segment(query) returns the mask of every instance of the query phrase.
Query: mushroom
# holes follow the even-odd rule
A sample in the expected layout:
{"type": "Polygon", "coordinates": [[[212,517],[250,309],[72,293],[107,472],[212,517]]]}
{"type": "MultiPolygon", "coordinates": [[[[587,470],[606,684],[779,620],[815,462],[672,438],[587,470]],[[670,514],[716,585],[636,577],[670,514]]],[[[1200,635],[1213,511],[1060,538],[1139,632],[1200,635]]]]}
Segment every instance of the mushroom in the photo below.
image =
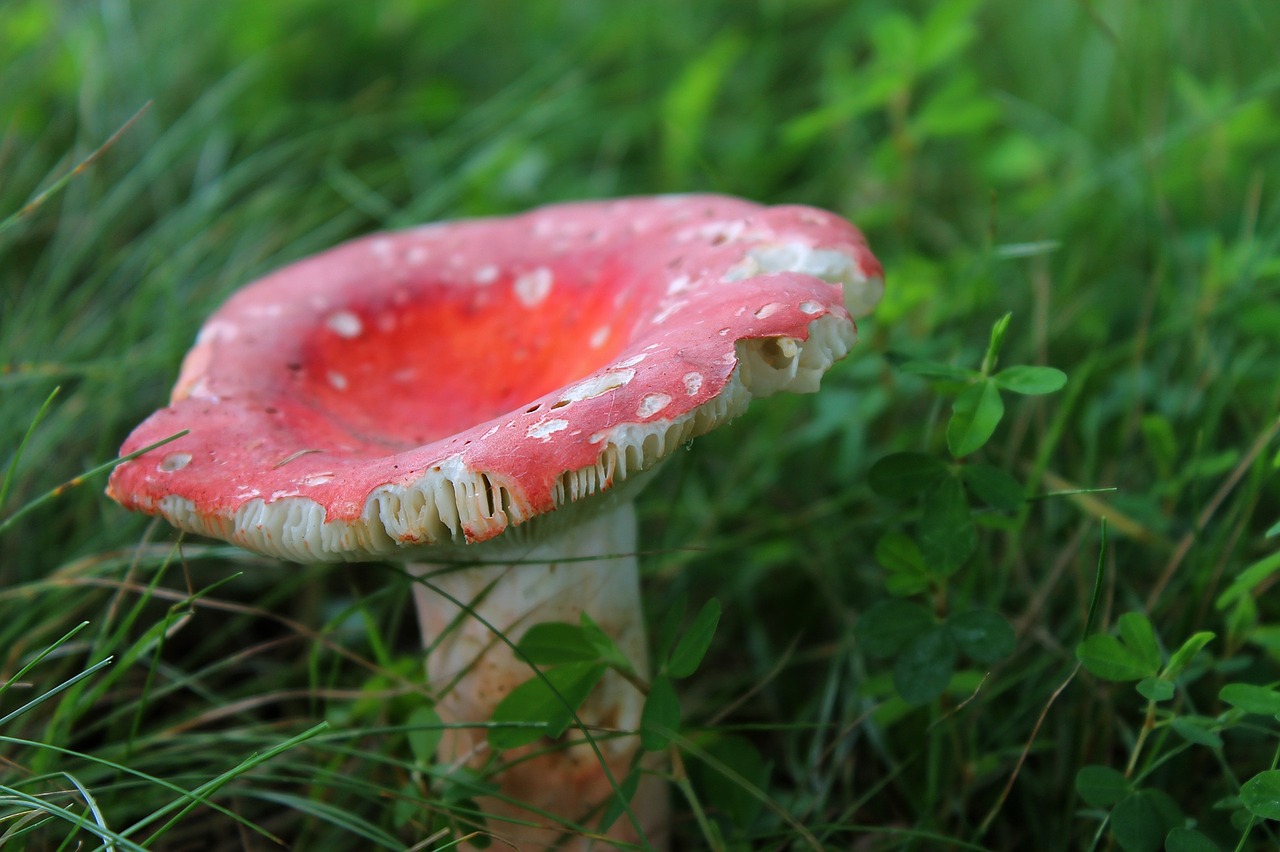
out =
{"type": "MultiPolygon", "coordinates": [[[[185,429],[189,434],[116,467],[107,493],[126,508],[160,516],[184,530],[232,542],[252,551],[299,562],[414,560],[415,599],[439,714],[451,727],[439,750],[442,763],[490,766],[483,723],[504,695],[536,674],[511,645],[538,622],[578,620],[584,611],[611,636],[642,680],[646,675],[646,642],[638,592],[634,496],[659,463],[691,439],[742,413],[752,399],[780,391],[809,392],[855,340],[853,317],[870,311],[882,293],[881,271],[858,230],[831,213],[800,206],[765,207],[727,196],[692,195],[553,205],[512,217],[459,221],[364,237],[286,267],[238,291],[205,324],[185,359],[169,406],[153,414],[127,438],[122,455],[185,429]]],[[[587,829],[634,765],[643,695],[635,683],[609,671],[576,714],[581,723],[557,745],[545,742],[496,755],[498,795],[483,802],[492,832],[521,848],[545,848],[574,825],[587,829]]],[[[665,789],[650,775],[608,837],[664,845],[665,789]]]]}

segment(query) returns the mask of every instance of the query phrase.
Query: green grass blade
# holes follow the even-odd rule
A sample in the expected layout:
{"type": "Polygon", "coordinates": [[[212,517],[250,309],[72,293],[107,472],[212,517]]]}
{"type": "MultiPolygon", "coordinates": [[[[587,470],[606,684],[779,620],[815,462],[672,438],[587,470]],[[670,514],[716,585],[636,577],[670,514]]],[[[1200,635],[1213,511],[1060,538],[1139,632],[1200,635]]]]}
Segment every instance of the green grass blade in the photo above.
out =
{"type": "Polygon", "coordinates": [[[189,430],[183,430],[129,454],[95,467],[51,489],[20,508],[0,522],[0,534],[2,534],[22,517],[31,511],[58,497],[69,489],[80,486],[87,479],[175,440],[188,434],[189,430]]]}
{"type": "Polygon", "coordinates": [[[2,483],[0,483],[0,507],[4,506],[22,457],[29,442],[36,429],[47,414],[54,400],[60,391],[61,387],[55,387],[50,393],[38,410],[15,451],[2,483]]]}
{"type": "Polygon", "coordinates": [[[99,662],[20,707],[0,718],[0,725],[3,725],[33,709],[46,701],[110,665],[113,660],[111,656],[99,662]]]}

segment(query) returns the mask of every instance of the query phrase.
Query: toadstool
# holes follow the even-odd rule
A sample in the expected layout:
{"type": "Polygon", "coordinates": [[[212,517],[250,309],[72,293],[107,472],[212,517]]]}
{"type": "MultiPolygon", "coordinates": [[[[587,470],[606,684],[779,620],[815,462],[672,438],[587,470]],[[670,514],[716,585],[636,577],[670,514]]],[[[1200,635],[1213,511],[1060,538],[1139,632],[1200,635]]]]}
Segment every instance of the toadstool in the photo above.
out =
{"type": "MultiPolygon", "coordinates": [[[[177,527],[295,562],[417,560],[415,592],[431,685],[441,690],[436,711],[453,726],[441,747],[441,761],[479,765],[488,759],[482,723],[505,694],[534,674],[493,631],[514,642],[535,623],[590,617],[607,631],[643,678],[646,642],[638,595],[634,495],[662,460],[688,441],[743,412],[752,399],[780,391],[809,392],[855,340],[853,317],[871,311],[881,292],[881,271],[858,230],[831,213],[800,206],[767,207],[725,196],[692,195],[553,205],[512,217],[460,221],[365,237],[287,266],[237,292],[205,323],[183,364],[169,405],[147,419],[126,439],[122,456],[185,429],[188,435],[117,466],[107,492],[126,508],[162,516],[177,527]],[[444,562],[473,564],[464,570],[439,571],[444,562]]],[[[633,764],[637,737],[600,737],[601,755],[579,744],[499,755],[501,795],[485,802],[491,831],[522,848],[550,846],[565,825],[588,825],[633,764]]],[[[610,671],[577,714],[588,731],[635,732],[644,698],[635,685],[610,671]]],[[[655,846],[666,832],[664,791],[650,782],[633,801],[634,823],[620,820],[610,837],[634,840],[637,826],[655,846]]]]}

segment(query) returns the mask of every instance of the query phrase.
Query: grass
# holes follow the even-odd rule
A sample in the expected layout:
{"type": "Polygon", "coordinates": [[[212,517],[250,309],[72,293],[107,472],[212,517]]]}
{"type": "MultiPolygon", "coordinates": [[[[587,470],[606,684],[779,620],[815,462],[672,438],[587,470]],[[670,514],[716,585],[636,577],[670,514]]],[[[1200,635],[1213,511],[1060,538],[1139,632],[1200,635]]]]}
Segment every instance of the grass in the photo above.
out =
{"type": "Polygon", "coordinates": [[[0,27],[0,470],[0,662],[0,845],[16,848],[304,848],[441,848],[466,828],[474,789],[430,762],[431,723],[404,578],[388,566],[290,567],[124,515],[84,473],[110,461],[128,430],[163,401],[199,322],[237,286],[289,261],[369,230],[587,197],[702,189],[830,207],[862,226],[889,272],[887,300],[817,397],[774,399],[691,448],[642,499],[647,606],[655,614],[717,598],[724,612],[702,669],[681,683],[676,848],[1262,849],[1276,846],[1280,607],[1276,603],[1280,391],[1280,83],[1274,41],[1280,10],[1264,0],[1150,3],[876,2],[590,4],[229,2],[204,7],[139,0],[76,5],[9,0],[0,27]],[[953,400],[978,380],[922,377],[910,360],[978,369],[993,322],[1013,312],[999,364],[1053,365],[1070,379],[1050,396],[1007,397],[992,438],[960,461],[947,448],[953,400]],[[934,498],[873,491],[873,464],[902,452],[935,459],[949,473],[987,464],[1034,498],[1003,509],[969,491],[945,513],[934,498]],[[884,543],[927,540],[942,516],[977,530],[971,552],[922,578],[884,543]],[[1012,644],[923,653],[973,610],[999,614],[1012,644]],[[895,646],[867,615],[901,603],[925,614],[922,632],[895,646]]]}

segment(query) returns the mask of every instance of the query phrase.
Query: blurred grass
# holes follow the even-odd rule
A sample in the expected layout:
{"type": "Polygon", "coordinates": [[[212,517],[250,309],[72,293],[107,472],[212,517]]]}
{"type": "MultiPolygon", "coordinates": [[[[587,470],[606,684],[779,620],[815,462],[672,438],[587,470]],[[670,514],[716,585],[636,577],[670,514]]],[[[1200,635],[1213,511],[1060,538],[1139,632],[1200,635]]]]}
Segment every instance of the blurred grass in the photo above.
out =
{"type": "MultiPolygon", "coordinates": [[[[818,397],[769,401],[682,457],[644,500],[649,606],[661,612],[681,593],[726,605],[713,657],[682,694],[691,741],[711,749],[745,736],[763,757],[764,791],[831,848],[930,848],[945,841],[990,849],[1090,847],[1099,823],[1070,792],[1084,764],[1122,765],[1143,718],[1132,694],[1080,676],[1050,705],[1074,659],[1098,564],[1098,518],[1116,512],[1133,522],[1105,545],[1105,616],[1145,606],[1170,644],[1201,628],[1219,633],[1204,684],[1232,675],[1276,681],[1275,604],[1259,596],[1253,623],[1211,605],[1232,576],[1276,547],[1262,535],[1280,516],[1275,441],[1245,455],[1280,413],[1280,104],[1273,2],[1021,3],[1010,1],[697,3],[306,2],[193,4],[5,0],[0,24],[0,218],[18,214],[0,233],[0,446],[5,469],[51,389],[63,389],[18,462],[0,517],[114,455],[127,430],[163,401],[200,320],[237,286],[288,261],[365,231],[585,197],[703,189],[829,207],[863,226],[890,274],[887,302],[862,328],[861,351],[830,375],[818,397]],[[992,518],[952,603],[999,609],[1018,627],[1018,650],[962,705],[894,711],[885,672],[862,656],[850,632],[861,611],[885,595],[874,542],[903,517],[864,486],[868,465],[889,451],[940,451],[946,408],[919,379],[892,371],[886,353],[976,364],[992,319],[1013,310],[1008,361],[1057,365],[1072,377],[1063,393],[1015,406],[985,456],[1043,491],[1115,485],[1117,493],[1036,501],[1015,519],[992,518]],[[87,169],[34,209],[23,209],[149,105],[87,169]],[[990,829],[978,831],[1044,712],[1043,725],[990,829]],[[1204,510],[1234,470],[1240,479],[1207,517],[1204,510]]],[[[442,803],[410,750],[412,708],[425,696],[401,579],[391,570],[283,568],[231,549],[187,542],[108,503],[95,480],[24,517],[0,539],[0,679],[7,679],[82,620],[90,622],[0,695],[0,717],[111,656],[111,664],[0,726],[0,837],[38,849],[89,838],[98,815],[135,843],[176,850],[213,835],[227,848],[332,848],[409,846],[442,803]],[[151,841],[180,795],[218,779],[224,786],[151,841]],[[281,754],[252,769],[241,762],[277,747],[281,754]],[[323,719],[330,729],[293,742],[323,719]]],[[[1170,751],[1149,777],[1227,849],[1243,831],[1213,806],[1267,765],[1276,730],[1257,725],[1218,750],[1170,751]]],[[[767,807],[721,828],[741,848],[788,848],[802,841],[767,807]]],[[[677,807],[679,848],[707,846],[687,806],[677,807]]],[[[1199,713],[1218,713],[1212,689],[1194,698],[1199,713]]]]}

